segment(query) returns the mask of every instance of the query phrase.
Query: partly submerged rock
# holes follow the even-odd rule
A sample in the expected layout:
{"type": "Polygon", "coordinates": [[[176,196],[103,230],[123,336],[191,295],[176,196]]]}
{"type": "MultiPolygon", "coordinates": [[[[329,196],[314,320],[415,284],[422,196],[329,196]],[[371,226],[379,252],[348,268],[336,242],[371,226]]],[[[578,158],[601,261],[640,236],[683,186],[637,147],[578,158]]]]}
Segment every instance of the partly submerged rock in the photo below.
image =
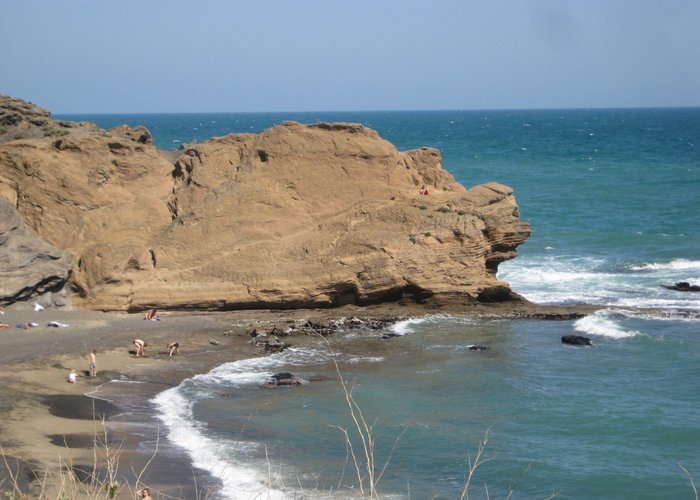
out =
{"type": "Polygon", "coordinates": [[[469,351],[480,352],[485,351],[489,349],[489,347],[484,345],[468,345],[467,348],[469,351]]]}
{"type": "Polygon", "coordinates": [[[571,335],[566,335],[561,338],[562,343],[570,345],[575,345],[579,346],[592,345],[591,339],[587,337],[574,334],[569,334],[571,335]]]}
{"type": "Polygon", "coordinates": [[[274,374],[267,379],[266,385],[271,386],[279,386],[300,385],[303,383],[303,379],[289,372],[280,372],[274,374]]]}
{"type": "Polygon", "coordinates": [[[686,292],[700,292],[700,285],[692,285],[687,282],[677,282],[673,285],[660,285],[663,287],[672,290],[686,292]]]}

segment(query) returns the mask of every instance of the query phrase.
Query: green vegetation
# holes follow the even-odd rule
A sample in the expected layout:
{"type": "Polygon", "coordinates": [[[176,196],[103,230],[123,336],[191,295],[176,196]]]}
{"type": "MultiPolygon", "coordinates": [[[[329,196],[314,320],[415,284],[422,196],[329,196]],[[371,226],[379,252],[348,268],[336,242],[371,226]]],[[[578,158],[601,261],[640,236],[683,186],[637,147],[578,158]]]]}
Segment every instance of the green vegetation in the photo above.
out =
{"type": "Polygon", "coordinates": [[[409,241],[410,241],[414,244],[416,244],[417,239],[416,241],[415,235],[410,235],[409,237],[409,241]]]}
{"type": "Polygon", "coordinates": [[[44,130],[44,137],[57,137],[69,135],[70,132],[66,130],[62,130],[57,128],[50,128],[44,130]]]}
{"type": "Polygon", "coordinates": [[[442,213],[447,213],[451,212],[451,209],[447,207],[441,207],[435,210],[442,213]]]}
{"type": "Polygon", "coordinates": [[[421,210],[427,210],[427,206],[423,205],[419,206],[418,208],[421,210]]]}
{"type": "Polygon", "coordinates": [[[462,216],[466,214],[466,212],[462,210],[458,210],[456,213],[460,216],[462,216]]]}
{"type": "Polygon", "coordinates": [[[424,235],[426,237],[431,237],[432,235],[432,233],[430,232],[425,232],[424,235]]]}

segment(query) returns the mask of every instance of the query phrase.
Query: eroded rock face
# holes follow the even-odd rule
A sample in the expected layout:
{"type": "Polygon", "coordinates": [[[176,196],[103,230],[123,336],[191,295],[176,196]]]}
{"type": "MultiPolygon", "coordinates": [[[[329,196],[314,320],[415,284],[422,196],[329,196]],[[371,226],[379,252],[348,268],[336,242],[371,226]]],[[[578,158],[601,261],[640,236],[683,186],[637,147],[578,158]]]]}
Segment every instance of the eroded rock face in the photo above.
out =
{"type": "Polygon", "coordinates": [[[85,122],[73,122],[54,120],[50,118],[50,111],[23,100],[0,95],[0,144],[14,140],[50,137],[62,137],[75,134],[80,135],[98,133],[99,129],[93,124],[85,122]]]}
{"type": "Polygon", "coordinates": [[[70,284],[78,294],[72,305],[95,309],[197,308],[292,308],[374,303],[408,297],[419,300],[429,297],[474,301],[508,300],[514,296],[507,284],[494,278],[499,263],[516,256],[516,247],[529,237],[529,226],[521,222],[512,189],[494,182],[467,190],[442,169],[439,151],[430,148],[401,152],[374,131],[359,125],[342,123],[306,125],[287,122],[258,134],[228,135],[185,148],[174,166],[152,144],[146,130],[119,127],[110,131],[13,141],[0,146],[0,195],[15,204],[24,220],[48,241],[72,254],[74,266],[70,284]],[[430,195],[419,195],[420,186],[427,185],[430,195]]]}
{"type": "Polygon", "coordinates": [[[35,233],[26,226],[12,204],[0,197],[0,305],[10,304],[18,301],[27,300],[50,291],[62,288],[71,273],[72,260],[70,255],[41,240],[35,233]]]}

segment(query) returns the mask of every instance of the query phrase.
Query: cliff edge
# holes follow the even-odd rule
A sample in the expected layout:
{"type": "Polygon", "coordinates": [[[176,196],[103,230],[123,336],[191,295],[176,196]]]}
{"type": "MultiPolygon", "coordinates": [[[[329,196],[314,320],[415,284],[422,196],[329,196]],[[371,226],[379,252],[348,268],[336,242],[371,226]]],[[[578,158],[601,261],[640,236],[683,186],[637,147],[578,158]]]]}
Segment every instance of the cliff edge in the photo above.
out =
{"type": "MultiPolygon", "coordinates": [[[[466,190],[442,167],[439,151],[429,148],[401,152],[372,130],[358,124],[286,122],[257,134],[235,134],[184,147],[174,163],[151,144],[150,135],[143,127],[102,130],[88,124],[61,127],[62,135],[31,134],[0,144],[0,195],[13,204],[25,223],[43,239],[73,257],[67,285],[74,292],[72,304],[80,308],[108,310],[137,310],[151,307],[217,309],[330,307],[352,303],[359,305],[401,300],[498,301],[518,298],[505,283],[495,279],[498,263],[516,257],[516,248],[530,237],[529,226],[521,221],[511,188],[493,182],[466,190]],[[424,184],[430,194],[419,194],[424,184]]],[[[44,115],[41,127],[53,131],[57,126],[44,115]]]]}

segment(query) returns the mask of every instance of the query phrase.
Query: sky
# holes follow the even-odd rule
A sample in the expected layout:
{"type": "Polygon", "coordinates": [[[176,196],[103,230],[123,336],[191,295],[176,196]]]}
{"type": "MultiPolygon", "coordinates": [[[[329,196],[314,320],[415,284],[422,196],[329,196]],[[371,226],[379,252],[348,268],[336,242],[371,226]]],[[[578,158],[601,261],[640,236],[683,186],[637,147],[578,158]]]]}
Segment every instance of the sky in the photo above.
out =
{"type": "Polygon", "coordinates": [[[301,0],[62,0],[0,0],[0,94],[26,99],[59,114],[76,113],[332,111],[700,106],[700,0],[301,0]]]}

